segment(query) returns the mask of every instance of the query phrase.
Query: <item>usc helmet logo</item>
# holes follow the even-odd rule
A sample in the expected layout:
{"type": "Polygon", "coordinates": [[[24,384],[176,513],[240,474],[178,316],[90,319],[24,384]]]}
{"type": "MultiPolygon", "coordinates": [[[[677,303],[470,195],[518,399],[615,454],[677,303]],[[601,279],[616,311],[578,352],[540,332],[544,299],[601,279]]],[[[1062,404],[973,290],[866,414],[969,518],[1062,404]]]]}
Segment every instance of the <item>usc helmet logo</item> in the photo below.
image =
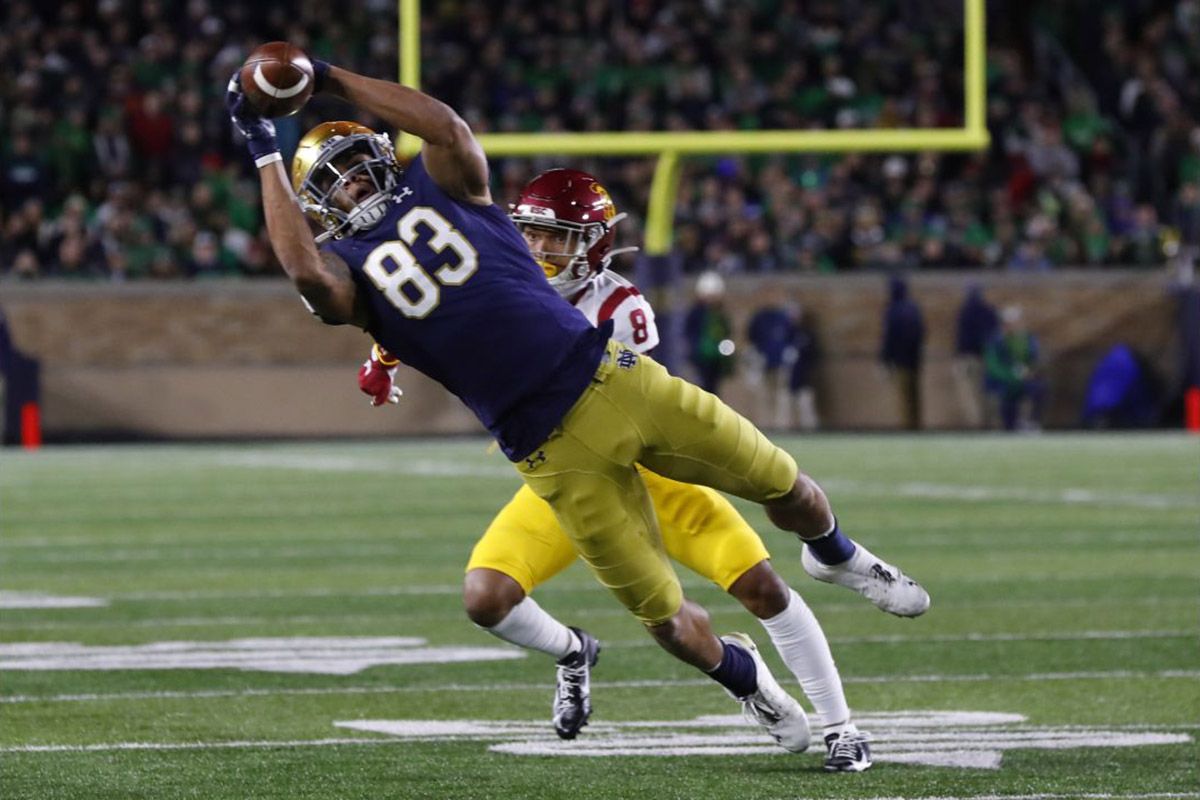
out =
{"type": "Polygon", "coordinates": [[[588,185],[592,192],[600,196],[600,201],[603,205],[603,217],[606,221],[614,217],[616,213],[614,204],[606,188],[597,182],[593,182],[588,185]]]}

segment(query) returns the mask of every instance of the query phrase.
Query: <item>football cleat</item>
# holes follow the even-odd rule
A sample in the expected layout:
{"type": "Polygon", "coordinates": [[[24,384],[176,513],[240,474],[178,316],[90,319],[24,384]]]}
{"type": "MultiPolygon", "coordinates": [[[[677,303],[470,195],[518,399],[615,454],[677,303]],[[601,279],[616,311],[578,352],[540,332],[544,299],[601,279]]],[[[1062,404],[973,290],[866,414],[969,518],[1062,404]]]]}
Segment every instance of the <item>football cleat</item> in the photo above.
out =
{"type": "Polygon", "coordinates": [[[556,688],[552,708],[553,712],[552,721],[557,735],[563,739],[573,739],[586,724],[591,713],[590,692],[590,669],[597,663],[600,646],[598,640],[581,629],[572,627],[581,643],[581,649],[559,660],[557,668],[556,688]]]}
{"type": "Polygon", "coordinates": [[[811,734],[807,716],[798,702],[780,687],[760,655],[756,646],[749,636],[743,633],[731,633],[720,638],[728,645],[741,648],[750,654],[754,661],[756,669],[757,690],[746,697],[734,697],[741,703],[744,716],[764,729],[783,748],[792,752],[802,752],[809,747],[811,734]]]}
{"type": "Polygon", "coordinates": [[[851,722],[841,728],[841,730],[830,733],[824,737],[827,753],[823,769],[830,772],[860,772],[870,768],[873,764],[868,743],[870,735],[859,731],[851,722]]]}
{"type": "Polygon", "coordinates": [[[930,597],[921,585],[905,575],[896,567],[876,557],[860,544],[856,543],[856,549],[851,558],[841,564],[827,565],[818,560],[807,545],[802,548],[802,565],[810,576],[820,581],[844,586],[860,593],[880,609],[901,617],[916,617],[926,612],[930,605],[930,597]]]}

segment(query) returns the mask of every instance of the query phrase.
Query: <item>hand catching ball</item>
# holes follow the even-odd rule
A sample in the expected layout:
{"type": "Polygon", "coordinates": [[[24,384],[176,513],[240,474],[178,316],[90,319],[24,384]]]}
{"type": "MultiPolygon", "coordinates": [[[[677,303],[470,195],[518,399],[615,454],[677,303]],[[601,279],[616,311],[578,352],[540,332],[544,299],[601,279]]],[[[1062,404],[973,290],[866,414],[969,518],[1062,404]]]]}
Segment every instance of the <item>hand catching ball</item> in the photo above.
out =
{"type": "Polygon", "coordinates": [[[313,66],[307,55],[297,47],[286,42],[272,42],[260,46],[251,53],[240,70],[240,80],[242,89],[253,108],[266,118],[279,118],[297,113],[311,97],[314,87],[314,75],[313,66]]]}

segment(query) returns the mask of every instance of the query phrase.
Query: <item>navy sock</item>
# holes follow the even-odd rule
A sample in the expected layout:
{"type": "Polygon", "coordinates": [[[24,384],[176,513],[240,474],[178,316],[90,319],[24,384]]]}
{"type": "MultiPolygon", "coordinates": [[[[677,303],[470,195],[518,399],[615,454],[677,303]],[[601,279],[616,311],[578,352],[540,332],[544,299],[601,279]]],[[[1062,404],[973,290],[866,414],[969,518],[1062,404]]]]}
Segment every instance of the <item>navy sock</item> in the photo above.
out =
{"type": "Polygon", "coordinates": [[[839,531],[840,529],[835,519],[833,530],[827,534],[815,539],[808,539],[804,541],[818,561],[828,565],[834,565],[843,563],[851,558],[856,549],[855,543],[839,531]]]}
{"type": "Polygon", "coordinates": [[[740,647],[723,642],[724,649],[721,662],[712,670],[707,673],[740,699],[757,691],[757,668],[751,655],[740,647]]]}

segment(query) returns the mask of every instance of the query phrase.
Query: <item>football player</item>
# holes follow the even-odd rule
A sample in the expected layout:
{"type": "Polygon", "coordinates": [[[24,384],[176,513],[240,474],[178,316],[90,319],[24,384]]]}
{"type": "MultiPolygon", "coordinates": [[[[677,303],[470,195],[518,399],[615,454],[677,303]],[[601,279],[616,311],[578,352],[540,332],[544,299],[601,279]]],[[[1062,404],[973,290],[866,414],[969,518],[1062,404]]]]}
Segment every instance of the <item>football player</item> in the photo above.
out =
{"type": "MultiPolygon", "coordinates": [[[[862,771],[871,765],[868,737],[852,724],[843,688],[823,630],[801,597],[773,570],[765,544],[725,497],[709,488],[675,482],[639,467],[657,516],[665,548],[670,557],[722,587],[758,618],[823,721],[827,771],[862,771]]],[[[590,671],[598,646],[591,635],[556,620],[529,596],[533,589],[568,567],[577,554],[546,503],[524,485],[498,514],[472,552],[464,582],[464,600],[469,617],[485,630],[510,643],[548,653],[559,660],[552,720],[559,737],[573,739],[590,717],[590,671]]],[[[593,176],[575,169],[553,169],[538,176],[524,187],[510,214],[551,285],[595,326],[613,320],[613,338],[639,353],[648,354],[659,342],[653,309],[632,283],[607,268],[615,255],[631,248],[613,249],[615,227],[625,214],[618,214],[607,190],[593,176]]],[[[399,361],[374,344],[371,355],[359,370],[359,385],[377,407],[400,398],[394,379],[399,361]]]]}
{"type": "MultiPolygon", "coordinates": [[[[667,557],[638,463],[673,480],[706,485],[762,504],[774,524],[805,539],[832,572],[872,582],[871,563],[839,529],[823,490],[785,452],[719,399],[670,374],[653,360],[611,339],[611,321],[596,328],[549,285],[512,220],[491,200],[486,157],[468,125],[448,106],[417,90],[315,62],[317,89],[334,92],[364,111],[423,140],[421,153],[403,170],[387,137],[350,122],[323,123],[302,138],[288,178],[272,125],[249,106],[236,72],[227,86],[226,106],[257,167],[268,234],[279,261],[315,313],[330,324],[354,324],[406,364],[424,373],[461,398],[487,428],[533,493],[548,502],[565,533],[592,572],[671,654],[705,672],[726,689],[781,746],[798,753],[809,746],[810,730],[802,707],[777,684],[750,638],[740,633],[717,638],[702,607],[685,598],[667,557]],[[313,240],[305,211],[324,228],[322,247],[313,240]]],[[[892,581],[924,596],[920,587],[897,574],[892,581]]]]}

